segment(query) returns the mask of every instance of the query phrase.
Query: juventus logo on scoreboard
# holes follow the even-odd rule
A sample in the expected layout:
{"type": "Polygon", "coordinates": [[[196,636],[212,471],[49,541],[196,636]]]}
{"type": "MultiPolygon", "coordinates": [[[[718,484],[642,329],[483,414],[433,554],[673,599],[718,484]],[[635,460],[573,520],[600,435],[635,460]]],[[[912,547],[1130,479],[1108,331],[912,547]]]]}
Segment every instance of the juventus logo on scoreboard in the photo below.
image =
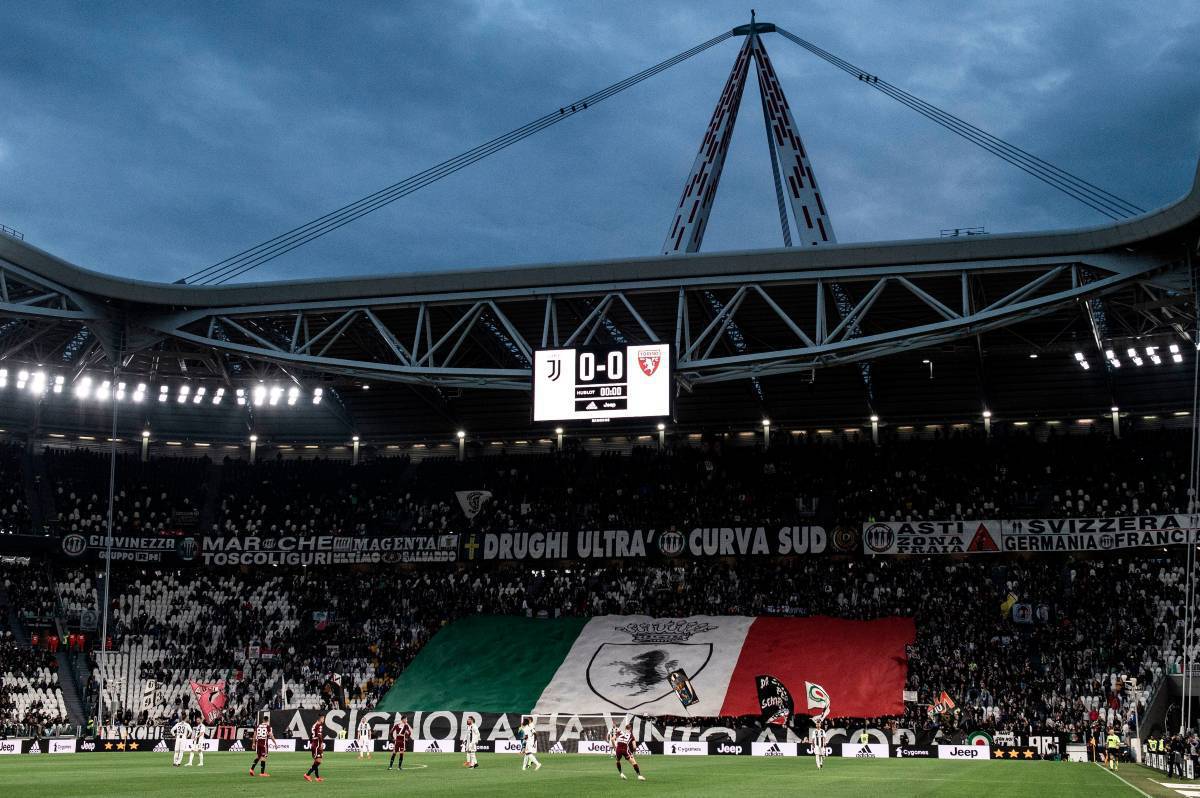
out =
{"type": "Polygon", "coordinates": [[[604,421],[615,418],[663,417],[670,416],[671,384],[670,344],[649,344],[643,345],[540,350],[535,352],[533,382],[535,422],[578,420],[604,421]]]}

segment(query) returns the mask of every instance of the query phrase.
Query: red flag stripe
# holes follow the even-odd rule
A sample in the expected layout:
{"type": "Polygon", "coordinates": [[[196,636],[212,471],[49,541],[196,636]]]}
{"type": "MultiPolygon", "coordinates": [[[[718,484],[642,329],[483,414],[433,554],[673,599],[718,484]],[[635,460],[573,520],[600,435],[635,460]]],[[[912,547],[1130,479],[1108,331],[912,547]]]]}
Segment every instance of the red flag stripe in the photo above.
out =
{"type": "Polygon", "coordinates": [[[721,714],[734,716],[759,714],[759,708],[755,680],[756,675],[766,673],[776,676],[797,696],[797,712],[804,712],[804,684],[805,680],[822,685],[830,696],[832,717],[868,717],[904,714],[903,694],[907,673],[907,646],[915,642],[915,624],[912,618],[891,617],[872,621],[845,620],[818,616],[806,618],[759,617],[751,624],[729,684],[721,714]]]}

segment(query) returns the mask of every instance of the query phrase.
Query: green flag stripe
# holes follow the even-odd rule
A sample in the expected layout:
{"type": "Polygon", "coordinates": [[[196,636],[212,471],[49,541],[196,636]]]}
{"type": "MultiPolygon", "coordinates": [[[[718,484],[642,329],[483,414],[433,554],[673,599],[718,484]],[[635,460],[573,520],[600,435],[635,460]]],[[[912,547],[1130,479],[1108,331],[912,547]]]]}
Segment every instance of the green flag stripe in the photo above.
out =
{"type": "Polygon", "coordinates": [[[453,622],[438,632],[398,678],[376,709],[390,712],[425,711],[530,712],[589,618],[535,619],[506,616],[473,616],[453,622]]]}

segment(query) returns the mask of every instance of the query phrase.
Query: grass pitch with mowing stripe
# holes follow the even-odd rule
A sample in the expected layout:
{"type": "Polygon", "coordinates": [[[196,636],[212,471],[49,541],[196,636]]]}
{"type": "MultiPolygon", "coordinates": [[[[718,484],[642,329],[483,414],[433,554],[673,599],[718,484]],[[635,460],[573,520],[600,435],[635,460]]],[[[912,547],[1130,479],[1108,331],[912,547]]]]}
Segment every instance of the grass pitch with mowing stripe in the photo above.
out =
{"type": "Polygon", "coordinates": [[[172,768],[170,754],[126,753],[87,753],[79,754],[0,757],[0,794],[8,798],[31,796],[60,798],[146,795],[193,796],[350,796],[354,798],[393,797],[402,792],[423,796],[480,796],[507,795],[585,798],[592,796],[676,796],[803,795],[856,798],[872,795],[960,798],[1099,798],[1106,796],[1137,798],[1138,793],[1092,764],[1044,762],[828,759],[823,770],[817,771],[811,758],[723,757],[645,757],[640,760],[647,782],[638,782],[628,764],[623,765],[629,781],[620,781],[611,757],[541,754],[542,770],[522,771],[520,755],[479,754],[479,769],[466,770],[457,754],[408,754],[403,772],[388,771],[386,755],[360,761],[355,753],[327,754],[321,769],[324,783],[306,783],[302,776],[312,762],[308,754],[273,753],[269,761],[270,778],[248,776],[251,753],[214,753],[206,756],[205,768],[172,768]]]}

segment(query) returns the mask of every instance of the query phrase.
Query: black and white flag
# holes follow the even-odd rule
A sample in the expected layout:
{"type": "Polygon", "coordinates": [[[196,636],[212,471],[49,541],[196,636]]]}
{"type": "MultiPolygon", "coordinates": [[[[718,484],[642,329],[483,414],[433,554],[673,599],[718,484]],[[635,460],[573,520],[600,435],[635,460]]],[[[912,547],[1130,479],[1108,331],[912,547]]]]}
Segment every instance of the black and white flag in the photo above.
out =
{"type": "Polygon", "coordinates": [[[464,514],[469,520],[473,519],[482,509],[485,503],[492,498],[492,492],[483,490],[475,490],[473,491],[457,491],[456,496],[464,514]]]}
{"type": "Polygon", "coordinates": [[[794,712],[794,706],[791,694],[787,688],[777,677],[770,675],[758,675],[756,679],[757,692],[761,711],[764,719],[769,724],[783,726],[787,724],[794,712]]]}

